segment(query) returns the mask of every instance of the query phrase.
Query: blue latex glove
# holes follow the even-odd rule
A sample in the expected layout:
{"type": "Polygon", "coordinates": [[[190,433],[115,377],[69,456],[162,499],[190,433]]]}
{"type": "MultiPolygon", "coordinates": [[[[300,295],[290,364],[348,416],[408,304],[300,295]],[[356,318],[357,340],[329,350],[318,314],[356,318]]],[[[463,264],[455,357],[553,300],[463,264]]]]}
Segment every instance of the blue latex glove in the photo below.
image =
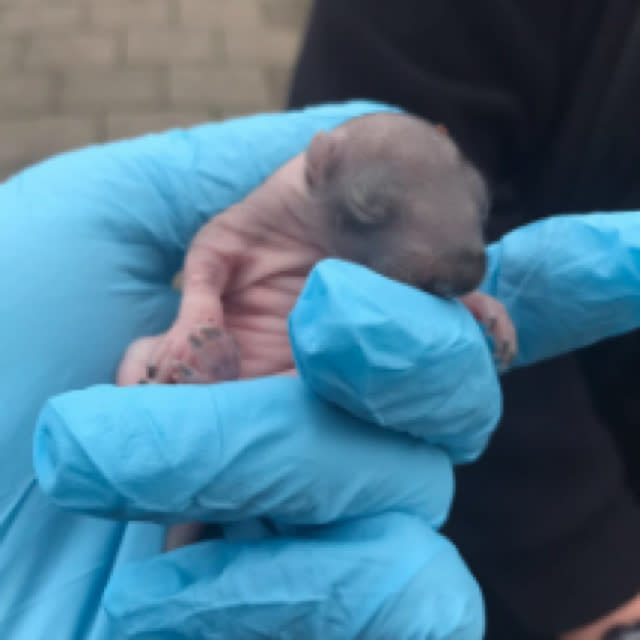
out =
{"type": "MultiPolygon", "coordinates": [[[[478,589],[452,547],[432,530],[445,518],[452,492],[450,461],[443,449],[459,460],[474,458],[484,446],[499,416],[500,398],[489,356],[477,327],[458,303],[444,303],[354,266],[328,260],[316,268],[290,320],[297,364],[313,394],[299,380],[277,378],[204,387],[114,389],[104,385],[54,398],[41,414],[33,454],[41,485],[60,505],[94,514],[166,521],[195,518],[231,522],[267,515],[288,537],[250,542],[213,541],[158,557],[164,528],[154,524],[100,520],[53,508],[38,490],[30,464],[30,439],[38,407],[53,393],[111,381],[123,349],[133,337],[165,329],[176,311],[177,295],[167,286],[192,235],[206,218],[243,196],[286,159],[302,149],[315,131],[378,106],[358,103],[196,128],[70,154],[31,169],[0,188],[0,316],[9,358],[0,375],[0,397],[5,416],[0,434],[0,574],[0,626],[8,637],[104,638],[115,636],[101,609],[102,591],[113,625],[131,637],[203,637],[408,638],[480,638],[484,624],[478,589]],[[411,432],[438,449],[390,430],[411,432]],[[348,414],[321,400],[318,395],[349,409],[348,414]],[[385,430],[365,425],[361,418],[390,428],[385,430]]],[[[554,234],[542,225],[519,231],[492,252],[488,290],[501,292],[506,274],[535,273],[546,288],[545,318],[565,319],[567,308],[578,324],[568,336],[561,322],[545,320],[544,328],[558,333],[539,337],[535,287],[509,286],[532,294],[507,300],[513,315],[530,324],[518,327],[524,348],[521,364],[636,326],[638,297],[626,297],[622,314],[594,327],[587,302],[600,294],[586,286],[555,297],[556,272],[591,285],[592,262],[632,260],[636,223],[628,215],[603,219],[577,218],[569,224],[579,241],[542,261],[539,241],[554,234]],[[588,260],[579,242],[588,229],[588,260]],[[617,236],[605,228],[613,219],[617,236]]],[[[614,299],[637,283],[634,272],[616,272],[604,295],[614,299]]]]}
{"type": "Polygon", "coordinates": [[[634,211],[614,214],[566,215],[538,221],[508,234],[489,248],[489,270],[482,289],[501,300],[509,312],[518,331],[519,353],[512,366],[523,366],[570,351],[637,328],[640,323],[640,212],[634,211]]]}
{"type": "Polygon", "coordinates": [[[22,640],[52,636],[59,638],[307,638],[480,638],[484,624],[479,589],[452,546],[433,530],[445,519],[453,489],[451,461],[444,448],[471,456],[482,446],[499,417],[500,399],[495,373],[478,327],[459,304],[439,301],[350,265],[328,260],[316,269],[292,325],[299,363],[329,340],[338,351],[313,373],[342,364],[344,348],[353,360],[343,384],[358,386],[365,414],[381,385],[380,374],[405,378],[396,395],[387,390],[386,403],[400,403],[413,428],[440,441],[443,448],[371,425],[320,398],[297,378],[273,378],[208,386],[116,388],[110,385],[125,347],[133,338],[165,329],[177,311],[178,295],[169,285],[191,237],[207,218],[238,200],[307,144],[314,132],[381,106],[359,103],[249,118],[68,153],[22,173],[0,187],[0,327],[4,335],[0,390],[3,419],[0,435],[0,623],[3,637],[22,640]],[[264,516],[280,529],[280,537],[249,542],[214,541],[160,556],[165,525],[128,519],[171,521],[190,518],[236,523],[264,516]],[[46,398],[64,391],[43,409],[33,444],[33,457],[41,485],[59,506],[52,505],[36,482],[32,465],[32,427],[46,398]],[[340,322],[320,317],[340,302],[350,309],[340,322]],[[453,391],[469,382],[473,382],[476,399],[453,391]],[[316,307],[321,330],[312,335],[316,307]],[[382,294],[396,309],[375,303],[382,294]],[[85,513],[123,518],[100,520],[85,513]]]}

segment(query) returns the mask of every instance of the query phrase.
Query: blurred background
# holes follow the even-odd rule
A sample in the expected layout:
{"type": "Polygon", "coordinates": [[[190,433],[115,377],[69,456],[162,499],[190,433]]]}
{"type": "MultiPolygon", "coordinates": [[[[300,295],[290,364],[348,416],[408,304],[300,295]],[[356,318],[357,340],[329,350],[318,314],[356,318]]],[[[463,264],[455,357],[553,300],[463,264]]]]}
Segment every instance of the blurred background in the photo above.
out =
{"type": "Polygon", "coordinates": [[[0,0],[0,179],[30,163],[63,150],[97,142],[247,113],[279,109],[283,107],[289,72],[295,58],[311,0],[0,0]]]}

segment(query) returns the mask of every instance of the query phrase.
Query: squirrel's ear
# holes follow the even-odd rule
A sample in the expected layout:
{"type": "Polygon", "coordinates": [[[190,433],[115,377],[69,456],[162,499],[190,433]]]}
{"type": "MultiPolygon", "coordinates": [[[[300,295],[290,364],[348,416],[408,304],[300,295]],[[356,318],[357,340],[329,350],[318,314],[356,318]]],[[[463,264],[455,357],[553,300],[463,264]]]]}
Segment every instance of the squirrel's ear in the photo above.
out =
{"type": "Polygon", "coordinates": [[[357,227],[376,227],[386,224],[391,221],[395,209],[393,192],[389,189],[380,189],[381,185],[389,185],[390,179],[388,172],[381,168],[363,172],[351,180],[345,191],[345,207],[343,213],[343,223],[348,226],[357,227]]]}
{"type": "Polygon", "coordinates": [[[444,124],[440,123],[436,125],[435,124],[435,128],[443,134],[447,136],[449,136],[449,132],[447,128],[444,124]]]}
{"type": "Polygon", "coordinates": [[[334,171],[339,161],[341,146],[341,136],[335,132],[331,133],[320,131],[314,136],[305,153],[306,166],[305,167],[305,176],[307,184],[311,189],[316,188],[321,185],[334,171]]]}

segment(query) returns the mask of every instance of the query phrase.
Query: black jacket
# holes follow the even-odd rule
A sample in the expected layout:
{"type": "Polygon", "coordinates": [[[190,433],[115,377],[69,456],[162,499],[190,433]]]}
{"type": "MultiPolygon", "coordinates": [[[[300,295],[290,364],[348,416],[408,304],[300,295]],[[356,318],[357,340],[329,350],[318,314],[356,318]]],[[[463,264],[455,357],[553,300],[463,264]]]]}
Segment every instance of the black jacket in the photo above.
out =
{"type": "Polygon", "coordinates": [[[323,0],[316,3],[291,92],[291,106],[361,97],[396,103],[413,112],[445,124],[460,145],[490,179],[498,202],[494,217],[518,214],[522,220],[558,212],[631,208],[640,205],[640,181],[636,172],[640,156],[640,129],[636,120],[640,99],[640,12],[637,1],[607,0],[509,0],[486,2],[467,0],[323,0]]]}

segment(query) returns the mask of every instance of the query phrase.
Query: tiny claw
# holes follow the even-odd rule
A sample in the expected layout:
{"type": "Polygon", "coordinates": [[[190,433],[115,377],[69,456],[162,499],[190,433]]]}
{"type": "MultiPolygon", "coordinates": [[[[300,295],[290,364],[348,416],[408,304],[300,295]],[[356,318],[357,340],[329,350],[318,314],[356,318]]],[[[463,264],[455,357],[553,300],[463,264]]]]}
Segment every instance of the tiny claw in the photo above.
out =
{"type": "Polygon", "coordinates": [[[494,360],[499,363],[498,370],[501,373],[507,370],[510,366],[516,354],[511,348],[510,343],[507,341],[501,343],[499,352],[494,356],[494,360]]]}
{"type": "Polygon", "coordinates": [[[154,378],[157,375],[158,371],[158,367],[154,365],[148,364],[147,367],[147,378],[152,379],[150,378],[154,378]]]}
{"type": "Polygon", "coordinates": [[[207,340],[214,340],[218,338],[222,335],[222,331],[220,329],[213,327],[202,327],[200,330],[200,334],[207,340]]]}
{"type": "Polygon", "coordinates": [[[200,348],[203,346],[203,342],[201,338],[194,334],[190,334],[188,339],[189,339],[190,344],[195,348],[200,348]]]}
{"type": "Polygon", "coordinates": [[[201,375],[194,369],[188,365],[180,361],[174,361],[172,364],[171,377],[173,382],[180,384],[201,383],[205,382],[201,375]]]}
{"type": "Polygon", "coordinates": [[[196,375],[194,369],[183,363],[176,363],[175,367],[180,373],[184,378],[192,378],[196,375]]]}
{"type": "Polygon", "coordinates": [[[144,378],[143,378],[138,381],[138,384],[148,384],[148,380],[147,380],[144,378]]]}

